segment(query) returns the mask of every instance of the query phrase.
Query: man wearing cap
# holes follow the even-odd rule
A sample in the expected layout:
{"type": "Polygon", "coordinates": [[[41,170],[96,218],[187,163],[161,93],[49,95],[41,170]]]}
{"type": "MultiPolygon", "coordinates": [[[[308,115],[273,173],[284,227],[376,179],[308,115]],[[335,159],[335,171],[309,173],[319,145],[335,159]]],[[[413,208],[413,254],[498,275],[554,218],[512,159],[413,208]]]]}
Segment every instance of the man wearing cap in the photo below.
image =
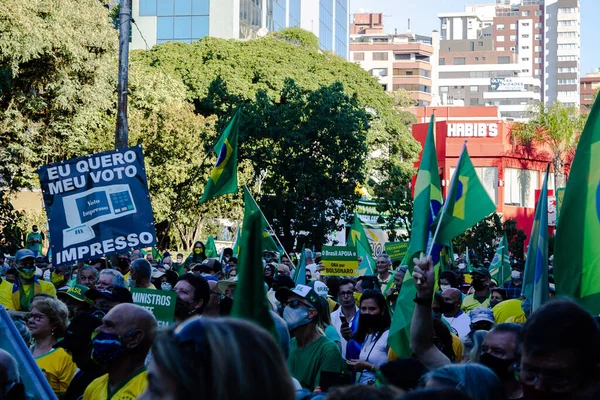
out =
{"type": "Polygon", "coordinates": [[[131,288],[150,289],[157,289],[151,284],[152,268],[150,262],[143,258],[139,258],[131,263],[131,279],[130,284],[131,288]]]}
{"type": "Polygon", "coordinates": [[[86,297],[94,302],[95,307],[103,313],[107,313],[118,305],[124,303],[133,303],[133,299],[131,293],[128,289],[120,287],[112,287],[104,290],[91,289],[86,292],[86,297]]]}
{"type": "Polygon", "coordinates": [[[86,389],[83,396],[83,400],[125,399],[136,399],[143,393],[147,385],[145,361],[149,351],[156,337],[157,325],[155,317],[145,308],[132,304],[120,304],[109,312],[102,320],[102,324],[96,330],[97,334],[92,341],[92,358],[101,365],[105,366],[107,373],[93,381],[86,389]]]}
{"type": "Polygon", "coordinates": [[[205,259],[200,263],[195,265],[193,269],[194,273],[199,273],[203,276],[210,275],[215,276],[220,274],[222,270],[222,264],[218,260],[214,259],[205,259]]]}
{"type": "Polygon", "coordinates": [[[320,281],[312,281],[307,285],[310,287],[320,296],[324,298],[327,302],[329,307],[329,312],[330,314],[338,308],[338,304],[329,296],[329,290],[328,286],[324,283],[320,281]]]}
{"type": "Polygon", "coordinates": [[[67,331],[62,340],[58,341],[53,347],[58,348],[62,347],[71,355],[79,370],[72,379],[68,389],[64,395],[63,400],[78,400],[83,394],[88,385],[94,380],[106,373],[103,366],[91,360],[92,343],[91,338],[92,334],[97,327],[101,325],[100,319],[88,314],[81,314],[76,316],[68,326],[67,331]]]}
{"type": "Polygon", "coordinates": [[[477,268],[472,273],[472,286],[475,292],[465,297],[462,303],[462,310],[467,313],[476,308],[486,308],[490,306],[490,297],[491,293],[490,290],[491,276],[488,270],[484,268],[477,268]]]}
{"type": "Polygon", "coordinates": [[[467,337],[470,331],[470,319],[468,315],[461,310],[462,300],[462,293],[457,289],[451,288],[443,291],[442,296],[443,302],[441,308],[442,318],[449,326],[451,331],[462,340],[467,337]]]}
{"type": "Polygon", "coordinates": [[[42,255],[42,245],[44,238],[44,234],[38,230],[37,225],[32,225],[32,232],[28,233],[26,240],[26,247],[34,253],[34,257],[39,256],[37,255],[42,255]]]}
{"type": "Polygon", "coordinates": [[[523,265],[519,263],[511,264],[511,280],[504,282],[502,286],[506,291],[507,295],[509,299],[520,299],[523,287],[523,265]]]}
{"type": "Polygon", "coordinates": [[[323,371],[338,373],[346,372],[346,365],[336,344],[322,335],[317,328],[318,318],[318,294],[308,286],[298,284],[294,289],[280,288],[276,293],[277,300],[284,306],[283,316],[291,333],[294,337],[291,342],[288,360],[288,367],[292,376],[298,380],[303,388],[313,391],[319,384],[321,373],[323,371]]]}
{"type": "Polygon", "coordinates": [[[56,298],[56,290],[53,284],[39,279],[35,275],[35,268],[34,264],[35,256],[31,250],[27,249],[21,249],[16,252],[15,258],[17,262],[19,276],[13,286],[11,296],[14,310],[23,312],[30,311],[31,303],[34,295],[38,293],[46,293],[56,298]]]}
{"type": "Polygon", "coordinates": [[[83,285],[77,284],[65,290],[61,290],[57,291],[57,296],[67,307],[69,311],[69,319],[72,320],[79,314],[87,312],[91,307],[92,300],[86,297],[86,292],[90,289],[83,285]]]}
{"type": "Polygon", "coordinates": [[[494,325],[494,315],[491,309],[487,308],[477,308],[472,310],[469,316],[470,318],[470,326],[471,332],[482,330],[489,331],[494,325]]]}

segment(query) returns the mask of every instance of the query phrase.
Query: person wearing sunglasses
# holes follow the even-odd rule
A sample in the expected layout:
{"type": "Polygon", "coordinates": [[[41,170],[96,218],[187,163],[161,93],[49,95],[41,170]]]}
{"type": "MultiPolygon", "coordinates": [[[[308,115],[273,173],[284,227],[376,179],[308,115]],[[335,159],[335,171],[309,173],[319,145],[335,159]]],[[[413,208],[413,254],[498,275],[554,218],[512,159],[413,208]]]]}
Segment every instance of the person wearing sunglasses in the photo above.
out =
{"type": "Polygon", "coordinates": [[[35,298],[32,304],[27,324],[34,340],[31,352],[38,366],[42,370],[55,394],[60,398],[66,392],[75,373],[77,368],[71,357],[62,349],[54,349],[53,347],[65,334],[68,322],[68,310],[66,305],[57,299],[44,296],[35,298]]]}
{"type": "Polygon", "coordinates": [[[157,322],[154,316],[145,308],[132,304],[120,304],[112,309],[103,317],[101,325],[97,328],[92,336],[92,360],[105,367],[107,373],[93,381],[86,389],[83,396],[83,400],[115,399],[135,399],[145,390],[147,383],[145,361],[149,351],[156,338],[157,322]]]}
{"type": "Polygon", "coordinates": [[[319,386],[321,372],[325,371],[340,374],[346,371],[345,362],[337,345],[325,337],[318,328],[318,321],[319,295],[307,285],[297,285],[293,290],[283,287],[277,290],[276,295],[277,300],[284,306],[283,317],[293,338],[290,345],[290,352],[287,363],[292,376],[297,379],[303,388],[313,391],[319,386]]]}
{"type": "Polygon", "coordinates": [[[153,356],[148,369],[148,387],[138,400],[181,400],[194,399],[203,400],[214,399],[225,400],[248,399],[275,400],[294,400],[295,394],[291,378],[280,350],[270,334],[257,326],[242,320],[226,318],[213,319],[203,317],[189,319],[174,329],[162,332],[158,337],[152,351],[153,356]]]}

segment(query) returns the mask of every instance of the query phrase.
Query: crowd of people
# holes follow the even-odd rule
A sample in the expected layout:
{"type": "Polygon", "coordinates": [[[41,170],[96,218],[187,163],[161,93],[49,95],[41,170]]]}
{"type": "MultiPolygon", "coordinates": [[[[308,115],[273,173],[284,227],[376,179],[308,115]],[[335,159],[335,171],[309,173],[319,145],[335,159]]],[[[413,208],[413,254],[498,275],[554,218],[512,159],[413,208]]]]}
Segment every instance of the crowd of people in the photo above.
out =
{"type": "MultiPolygon", "coordinates": [[[[230,315],[235,301],[238,282],[237,260],[231,249],[224,249],[218,259],[206,258],[204,243],[195,242],[190,256],[147,253],[137,250],[110,259],[100,258],[75,265],[53,267],[41,253],[26,247],[7,259],[1,259],[0,300],[58,399],[110,399],[414,399],[593,399],[599,396],[600,331],[598,320],[570,299],[556,298],[533,313],[522,293],[522,262],[511,263],[512,275],[506,283],[493,281],[487,259],[470,267],[459,257],[456,268],[436,274],[430,258],[415,259],[412,279],[416,292],[410,330],[410,357],[398,355],[390,345],[392,318],[408,269],[383,254],[377,258],[375,276],[341,277],[324,275],[319,253],[305,250],[306,284],[297,284],[292,277],[298,260],[296,254],[263,253],[264,293],[277,334],[230,315]],[[132,288],[171,291],[176,292],[175,327],[159,329],[155,316],[145,308],[133,304],[132,288]]],[[[28,397],[15,356],[0,350],[0,399],[24,399],[28,397]]]]}

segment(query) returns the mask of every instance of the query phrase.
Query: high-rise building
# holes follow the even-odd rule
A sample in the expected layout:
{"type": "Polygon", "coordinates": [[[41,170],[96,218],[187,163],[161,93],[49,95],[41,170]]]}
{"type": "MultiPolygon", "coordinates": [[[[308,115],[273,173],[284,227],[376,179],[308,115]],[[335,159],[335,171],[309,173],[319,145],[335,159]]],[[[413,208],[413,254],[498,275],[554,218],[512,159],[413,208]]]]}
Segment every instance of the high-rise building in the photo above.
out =
{"type": "Polygon", "coordinates": [[[419,106],[429,106],[432,101],[432,89],[434,85],[436,74],[437,47],[433,45],[438,43],[437,32],[433,32],[433,37],[418,35],[413,32],[389,34],[383,34],[383,14],[354,14],[354,21],[350,28],[350,60],[357,63],[379,81],[385,91],[404,89],[408,91],[413,99],[417,101],[419,106]]]}
{"type": "Polygon", "coordinates": [[[587,73],[585,77],[581,77],[580,82],[580,95],[581,111],[586,113],[590,109],[593,104],[594,99],[594,95],[600,90],[600,68],[597,72],[591,73],[587,73]]]}
{"type": "Polygon", "coordinates": [[[441,24],[438,89],[433,101],[440,105],[497,106],[503,119],[520,121],[528,119],[530,106],[538,100],[548,104],[557,101],[573,105],[579,102],[577,85],[579,74],[579,0],[497,0],[495,4],[467,5],[465,12],[438,14],[441,24]]]}
{"type": "Polygon", "coordinates": [[[300,27],[313,33],[319,38],[319,43],[322,50],[334,52],[347,59],[349,48],[349,27],[348,0],[132,0],[132,16],[136,25],[132,29],[131,49],[145,49],[164,42],[173,41],[190,43],[206,36],[210,36],[228,39],[254,39],[270,31],[277,31],[287,27],[300,27]]]}

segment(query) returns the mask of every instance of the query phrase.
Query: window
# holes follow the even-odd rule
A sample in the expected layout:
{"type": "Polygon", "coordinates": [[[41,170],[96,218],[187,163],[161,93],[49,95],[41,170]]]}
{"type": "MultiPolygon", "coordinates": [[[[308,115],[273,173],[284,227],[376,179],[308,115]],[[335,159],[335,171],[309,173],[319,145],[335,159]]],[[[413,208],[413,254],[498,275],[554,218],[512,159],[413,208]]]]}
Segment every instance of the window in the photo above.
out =
{"type": "Polygon", "coordinates": [[[534,74],[534,76],[540,76],[541,74],[541,69],[535,69],[534,74]]]}
{"type": "Polygon", "coordinates": [[[483,44],[484,46],[483,41],[478,41],[478,46],[483,46],[483,44]]]}
{"type": "Polygon", "coordinates": [[[497,36],[496,41],[499,42],[503,42],[505,41],[505,37],[503,36],[497,36]]]}
{"type": "Polygon", "coordinates": [[[157,14],[157,1],[155,0],[140,0],[139,7],[139,12],[140,16],[156,16],[157,14]]]}
{"type": "Polygon", "coordinates": [[[470,106],[478,106],[479,104],[479,98],[470,98],[470,106]]]}
{"type": "Polygon", "coordinates": [[[577,13],[577,8],[559,8],[558,11],[559,14],[563,13],[563,14],[567,13],[565,14],[577,13]]]}
{"type": "Polygon", "coordinates": [[[521,46],[521,49],[524,50],[528,50],[531,48],[528,46],[521,46]]]}
{"type": "Polygon", "coordinates": [[[441,93],[447,93],[449,88],[447,87],[449,86],[442,86],[439,88],[441,93]]]}
{"type": "Polygon", "coordinates": [[[465,65],[465,58],[463,57],[458,57],[453,59],[453,64],[456,65],[465,65]]]}
{"type": "Polygon", "coordinates": [[[574,38],[578,36],[577,32],[559,32],[558,35],[558,37],[567,38],[574,38]]]}
{"type": "Polygon", "coordinates": [[[577,72],[577,68],[573,67],[565,67],[561,68],[558,68],[558,72],[561,73],[575,73],[577,72]]]}
{"type": "Polygon", "coordinates": [[[535,12],[535,16],[541,16],[542,14],[542,10],[536,10],[535,12]]]}
{"type": "Polygon", "coordinates": [[[523,11],[522,14],[522,16],[529,16],[530,14],[530,12],[528,11],[523,11]]]}
{"type": "Polygon", "coordinates": [[[510,37],[510,41],[516,41],[517,37],[516,35],[511,35],[510,37]]]}
{"type": "Polygon", "coordinates": [[[578,61],[577,58],[577,56],[558,56],[558,61],[578,61]]]}
{"type": "Polygon", "coordinates": [[[524,62],[529,62],[530,60],[530,58],[528,57],[523,57],[521,60],[524,62]]]}
{"type": "Polygon", "coordinates": [[[505,190],[504,189],[505,204],[510,205],[531,208],[535,208],[535,190],[538,189],[538,171],[513,168],[505,168],[504,172],[505,190]]]}
{"type": "Polygon", "coordinates": [[[373,52],[373,61],[387,61],[388,59],[388,53],[386,52],[373,52]]]}
{"type": "Polygon", "coordinates": [[[516,24],[510,24],[510,29],[512,30],[516,30],[516,24]]]}
{"type": "Polygon", "coordinates": [[[541,64],[542,62],[542,58],[540,57],[538,57],[534,59],[534,62],[537,64],[541,64]]]}
{"type": "Polygon", "coordinates": [[[522,26],[527,27],[531,26],[530,25],[530,23],[528,22],[526,22],[522,24],[522,26]]]}
{"type": "Polygon", "coordinates": [[[499,47],[498,46],[497,51],[505,51],[505,48],[503,47],[499,47]]]}
{"type": "Polygon", "coordinates": [[[542,23],[540,22],[536,23],[535,24],[535,28],[539,29],[542,28],[542,23]]]}
{"type": "Polygon", "coordinates": [[[560,20],[562,21],[558,21],[558,26],[575,26],[577,25],[577,21],[575,20],[560,20]]]}
{"type": "Polygon", "coordinates": [[[475,43],[474,42],[470,42],[470,51],[474,51],[475,47],[475,43]]]}
{"type": "Polygon", "coordinates": [[[505,29],[505,25],[503,24],[498,24],[497,26],[497,30],[503,30],[505,29]]]}
{"type": "Polygon", "coordinates": [[[524,38],[528,38],[531,36],[528,34],[522,34],[521,37],[524,38]]]}
{"type": "Polygon", "coordinates": [[[411,54],[394,54],[395,61],[396,60],[411,60],[411,54]]]}
{"type": "Polygon", "coordinates": [[[353,53],[353,60],[356,61],[364,61],[364,52],[355,52],[357,53],[353,53]]]}
{"type": "Polygon", "coordinates": [[[536,34],[534,37],[535,40],[542,40],[542,35],[540,34],[536,34]]]}
{"type": "Polygon", "coordinates": [[[540,46],[535,46],[534,50],[536,51],[534,52],[540,52],[542,51],[542,47],[540,46]]]}
{"type": "Polygon", "coordinates": [[[159,16],[170,16],[174,15],[174,0],[164,0],[162,1],[158,1],[157,14],[159,16]]]}
{"type": "Polygon", "coordinates": [[[575,79],[560,79],[556,82],[560,85],[566,85],[573,84],[577,84],[577,80],[575,79]]]}
{"type": "Polygon", "coordinates": [[[377,77],[386,77],[387,75],[387,68],[375,68],[373,69],[372,70],[372,76],[377,77]]]}
{"type": "Polygon", "coordinates": [[[479,87],[477,86],[470,86],[470,92],[477,92],[479,91],[479,87]]]}
{"type": "Polygon", "coordinates": [[[440,58],[439,61],[439,65],[445,65],[445,58],[440,58]]]}
{"type": "MultiPolygon", "coordinates": [[[[481,183],[484,187],[494,204],[498,203],[498,167],[474,167],[477,176],[481,183]]],[[[454,176],[453,175],[456,169],[455,167],[450,167],[450,176],[454,176]]],[[[470,99],[473,100],[479,100],[477,99],[470,99]]]]}
{"type": "Polygon", "coordinates": [[[576,50],[578,46],[575,44],[558,44],[558,50],[576,50]]]}
{"type": "Polygon", "coordinates": [[[499,56],[498,59],[498,64],[510,64],[510,56],[499,56]]]}

